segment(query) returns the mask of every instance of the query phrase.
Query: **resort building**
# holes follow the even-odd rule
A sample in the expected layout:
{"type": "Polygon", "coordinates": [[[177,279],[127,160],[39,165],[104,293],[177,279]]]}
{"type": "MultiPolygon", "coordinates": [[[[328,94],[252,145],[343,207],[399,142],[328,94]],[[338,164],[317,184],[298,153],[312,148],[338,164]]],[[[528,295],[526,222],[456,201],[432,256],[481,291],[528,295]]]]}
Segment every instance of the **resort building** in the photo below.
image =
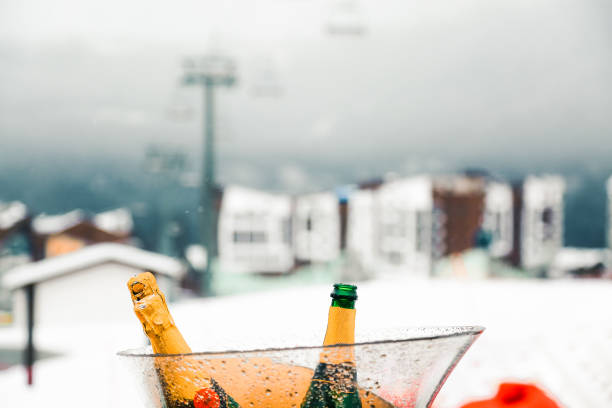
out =
{"type": "Polygon", "coordinates": [[[341,243],[340,212],[338,196],[331,192],[318,193],[296,196],[293,213],[293,233],[294,241],[293,245],[295,257],[298,263],[316,263],[333,261],[339,256],[341,243]]]}
{"type": "Polygon", "coordinates": [[[229,186],[224,190],[219,217],[218,236],[219,263],[222,271],[232,273],[272,273],[281,274],[290,271],[294,264],[294,258],[292,244],[292,198],[286,194],[276,194],[235,186],[229,186]]]}

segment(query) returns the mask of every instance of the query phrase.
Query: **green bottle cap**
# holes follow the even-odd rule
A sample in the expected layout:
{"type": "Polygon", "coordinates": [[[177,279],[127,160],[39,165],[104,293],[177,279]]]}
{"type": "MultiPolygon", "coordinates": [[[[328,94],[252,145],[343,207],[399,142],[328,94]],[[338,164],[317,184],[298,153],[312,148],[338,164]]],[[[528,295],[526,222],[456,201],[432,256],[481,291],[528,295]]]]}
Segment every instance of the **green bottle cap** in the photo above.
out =
{"type": "Polygon", "coordinates": [[[335,299],[357,300],[357,294],[356,292],[357,286],[348,284],[336,283],[338,284],[334,284],[334,289],[330,296],[335,299]]]}
{"type": "Polygon", "coordinates": [[[330,295],[332,298],[332,306],[337,307],[341,307],[349,309],[354,309],[354,305],[357,298],[357,294],[356,292],[357,286],[348,284],[343,284],[339,283],[334,285],[334,289],[330,295]]]}

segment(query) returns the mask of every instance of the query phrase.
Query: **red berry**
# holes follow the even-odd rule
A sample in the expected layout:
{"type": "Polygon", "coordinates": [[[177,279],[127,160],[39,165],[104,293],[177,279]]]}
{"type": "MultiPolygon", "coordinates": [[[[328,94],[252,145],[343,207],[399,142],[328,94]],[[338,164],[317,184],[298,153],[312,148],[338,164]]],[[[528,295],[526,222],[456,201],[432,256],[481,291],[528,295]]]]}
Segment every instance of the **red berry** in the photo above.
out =
{"type": "Polygon", "coordinates": [[[218,394],[211,388],[204,388],[197,391],[194,397],[194,408],[220,408],[220,400],[218,394]]]}

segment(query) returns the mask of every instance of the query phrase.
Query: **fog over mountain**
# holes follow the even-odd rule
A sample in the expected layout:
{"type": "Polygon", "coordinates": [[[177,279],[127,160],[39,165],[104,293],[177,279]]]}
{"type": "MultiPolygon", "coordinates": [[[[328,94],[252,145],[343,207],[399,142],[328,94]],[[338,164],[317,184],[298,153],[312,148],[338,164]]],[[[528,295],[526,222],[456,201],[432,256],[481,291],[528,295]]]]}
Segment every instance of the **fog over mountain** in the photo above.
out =
{"type": "Polygon", "coordinates": [[[180,87],[182,58],[215,50],[236,59],[238,82],[234,87],[217,91],[218,164],[220,181],[286,191],[309,191],[378,176],[390,171],[401,174],[450,171],[467,167],[482,167],[509,176],[535,172],[562,172],[571,178],[572,174],[596,174],[599,179],[612,170],[609,159],[612,148],[612,7],[610,1],[528,0],[491,2],[486,0],[442,1],[363,0],[351,2],[366,33],[361,36],[330,35],[325,28],[335,17],[332,1],[322,0],[290,0],[178,1],[163,4],[149,1],[1,0],[0,5],[0,165],[2,171],[67,174],[92,162],[113,166],[113,171],[139,169],[147,144],[171,145],[188,153],[195,171],[201,163],[201,89],[180,87]],[[257,96],[257,87],[271,78],[281,92],[275,96],[257,96]]]}

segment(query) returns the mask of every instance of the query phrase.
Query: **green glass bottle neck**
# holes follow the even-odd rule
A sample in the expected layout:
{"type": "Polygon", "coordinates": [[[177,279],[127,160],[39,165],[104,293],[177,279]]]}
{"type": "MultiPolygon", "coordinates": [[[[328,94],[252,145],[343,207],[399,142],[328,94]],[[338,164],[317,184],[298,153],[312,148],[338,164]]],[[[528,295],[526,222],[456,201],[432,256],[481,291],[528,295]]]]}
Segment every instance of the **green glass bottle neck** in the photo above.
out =
{"type": "Polygon", "coordinates": [[[355,300],[351,299],[344,299],[340,298],[340,299],[333,298],[331,304],[332,307],[338,307],[348,309],[354,309],[355,307],[355,300]]]}

